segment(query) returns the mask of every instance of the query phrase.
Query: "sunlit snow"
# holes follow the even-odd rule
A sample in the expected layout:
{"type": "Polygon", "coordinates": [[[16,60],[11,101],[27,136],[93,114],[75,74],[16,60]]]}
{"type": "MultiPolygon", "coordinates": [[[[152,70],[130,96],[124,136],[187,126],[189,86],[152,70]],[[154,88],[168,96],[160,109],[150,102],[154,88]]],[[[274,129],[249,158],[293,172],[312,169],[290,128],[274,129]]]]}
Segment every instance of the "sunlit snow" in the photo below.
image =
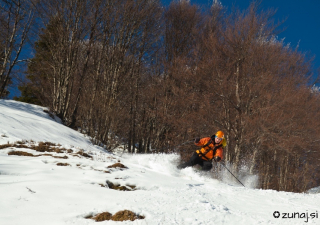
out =
{"type": "Polygon", "coordinates": [[[254,189],[258,181],[258,176],[248,175],[248,168],[244,167],[239,174],[239,178],[247,187],[242,186],[225,170],[218,174],[221,179],[216,179],[212,171],[206,172],[200,171],[196,168],[187,168],[180,171],[176,167],[180,160],[179,156],[174,154],[146,154],[142,155],[122,153],[111,154],[99,147],[92,145],[87,137],[62,125],[57,118],[51,118],[42,107],[8,100],[0,100],[0,145],[23,140],[39,143],[40,141],[60,144],[62,148],[71,149],[76,152],[82,149],[94,158],[92,159],[67,153],[49,153],[55,156],[67,156],[69,159],[54,158],[50,156],[33,157],[8,155],[10,151],[23,151],[37,155],[42,154],[28,148],[5,148],[0,150],[0,224],[9,225],[27,224],[34,225],[52,224],[56,225],[69,224],[169,224],[194,225],[201,224],[320,224],[320,195],[318,191],[310,192],[314,194],[281,192],[270,190],[254,189]],[[146,217],[140,220],[119,222],[111,221],[96,222],[85,217],[107,211],[113,214],[126,209],[146,217]],[[137,186],[135,191],[119,191],[100,186],[106,184],[107,179],[115,184],[137,186]],[[118,162],[124,164],[128,169],[116,169],[107,167],[118,162]],[[57,163],[67,163],[71,166],[57,166],[57,163]],[[287,215],[295,218],[281,218],[287,215]]]}

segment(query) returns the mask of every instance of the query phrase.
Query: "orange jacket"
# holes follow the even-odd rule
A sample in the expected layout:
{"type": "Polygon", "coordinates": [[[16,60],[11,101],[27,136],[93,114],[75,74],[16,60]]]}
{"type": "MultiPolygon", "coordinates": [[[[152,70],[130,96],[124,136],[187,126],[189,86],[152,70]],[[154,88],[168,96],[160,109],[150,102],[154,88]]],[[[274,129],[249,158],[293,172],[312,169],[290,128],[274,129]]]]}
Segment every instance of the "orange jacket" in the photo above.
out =
{"type": "MultiPolygon", "coordinates": [[[[213,142],[207,146],[196,151],[199,155],[200,156],[202,156],[202,159],[207,160],[207,159],[200,154],[200,150],[204,155],[207,151],[207,153],[205,156],[210,160],[214,157],[221,157],[219,158],[223,159],[223,149],[222,147],[226,146],[226,141],[224,138],[220,143],[214,144],[213,142]],[[213,151],[214,147],[218,146],[221,145],[222,145],[221,147],[217,148],[215,155],[213,155],[213,151]]],[[[205,137],[207,138],[203,138],[197,143],[194,144],[198,146],[203,146],[207,144],[212,139],[209,137],[205,137]]]]}

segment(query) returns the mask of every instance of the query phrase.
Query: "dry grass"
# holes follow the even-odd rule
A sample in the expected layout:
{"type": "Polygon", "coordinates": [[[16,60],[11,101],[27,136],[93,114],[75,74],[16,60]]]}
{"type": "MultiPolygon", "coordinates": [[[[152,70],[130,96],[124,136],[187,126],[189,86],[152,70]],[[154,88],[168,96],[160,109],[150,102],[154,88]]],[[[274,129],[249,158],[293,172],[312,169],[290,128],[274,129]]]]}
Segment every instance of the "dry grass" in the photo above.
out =
{"type": "Polygon", "coordinates": [[[20,148],[27,148],[40,152],[51,152],[64,153],[65,151],[72,152],[72,151],[70,148],[69,150],[62,148],[56,147],[56,145],[52,143],[48,142],[39,142],[38,146],[37,144],[36,146],[33,141],[27,142],[29,141],[22,140],[24,141],[18,141],[12,144],[8,143],[6,144],[0,145],[0,149],[3,149],[11,147],[20,148]],[[25,145],[29,143],[31,145],[25,145]]]}
{"type": "Polygon", "coordinates": [[[39,142],[38,146],[34,146],[33,144],[32,149],[33,149],[39,152],[56,152],[56,148],[52,147],[55,146],[53,143],[47,142],[39,142]]]}
{"type": "Polygon", "coordinates": [[[100,170],[92,168],[93,170],[106,173],[110,173],[110,171],[102,170],[100,170]]]}
{"type": "Polygon", "coordinates": [[[111,220],[112,216],[112,214],[108,212],[104,212],[102,213],[101,213],[91,218],[93,219],[97,222],[99,222],[107,220],[111,220]]]}
{"type": "Polygon", "coordinates": [[[117,168],[125,169],[129,168],[120,163],[116,163],[107,167],[108,168],[117,168]]]}
{"type": "Polygon", "coordinates": [[[124,211],[120,211],[113,215],[112,214],[108,212],[104,212],[96,215],[97,216],[88,216],[84,218],[88,219],[92,219],[98,222],[109,220],[116,221],[126,221],[128,220],[133,221],[137,219],[144,219],[145,217],[137,214],[131,211],[127,210],[122,210],[124,211]]]}
{"type": "Polygon", "coordinates": [[[120,186],[119,184],[115,184],[108,180],[107,179],[106,183],[110,190],[111,189],[121,191],[132,191],[136,190],[136,186],[132,185],[120,186]]]}
{"type": "Polygon", "coordinates": [[[31,153],[26,152],[22,151],[12,151],[8,153],[8,155],[12,155],[25,156],[33,157],[46,156],[50,156],[54,158],[64,159],[68,159],[68,157],[66,156],[54,156],[50,154],[46,154],[34,155],[31,153]]]}
{"type": "Polygon", "coordinates": [[[111,217],[111,220],[116,221],[124,221],[128,220],[133,221],[137,219],[143,219],[146,217],[138,215],[131,211],[127,210],[122,210],[124,211],[120,211],[115,214],[111,217]]]}
{"type": "Polygon", "coordinates": [[[42,154],[36,156],[49,156],[54,157],[50,154],[49,154],[45,153],[47,154],[42,154]]]}
{"type": "MultiPolygon", "coordinates": [[[[58,146],[50,142],[41,142],[37,145],[34,144],[34,141],[31,140],[30,142],[24,140],[22,141],[18,141],[12,144],[9,143],[7,144],[0,145],[0,149],[13,148],[24,148],[34,150],[40,152],[54,152],[58,153],[73,152],[71,149],[59,148],[55,146],[58,146]],[[30,143],[29,146],[25,144],[30,143]]],[[[50,156],[54,158],[64,159],[68,159],[68,156],[54,156],[50,154],[44,153],[46,154],[35,155],[26,152],[20,151],[12,151],[7,154],[9,155],[29,156],[31,157],[46,156],[50,156]]]]}
{"type": "Polygon", "coordinates": [[[2,144],[4,145],[0,145],[0,149],[3,149],[13,147],[13,145],[11,144],[2,144]]]}
{"type": "Polygon", "coordinates": [[[131,188],[131,190],[136,190],[136,186],[134,185],[125,185],[131,188]]]}
{"type": "Polygon", "coordinates": [[[88,154],[83,152],[83,150],[80,151],[75,154],[77,154],[83,156],[87,158],[94,158],[88,154]]]}
{"type": "Polygon", "coordinates": [[[18,144],[20,145],[16,145],[13,147],[20,148],[30,148],[30,147],[24,144],[18,144]]]}
{"type": "MultiPolygon", "coordinates": [[[[37,145],[34,144],[34,141],[29,141],[21,140],[23,141],[18,141],[12,144],[8,143],[6,144],[0,145],[0,149],[4,149],[12,147],[19,148],[25,148],[33,150],[40,152],[45,152],[68,153],[72,153],[73,151],[72,149],[68,149],[57,147],[62,145],[57,145],[53,143],[49,142],[41,142],[37,145]],[[29,144],[29,145],[26,144],[30,143],[29,144]]],[[[64,159],[68,159],[68,156],[54,156],[50,154],[45,153],[47,154],[34,155],[30,153],[26,153],[21,151],[16,151],[16,153],[10,153],[10,155],[14,155],[28,156],[32,156],[36,157],[41,156],[50,156],[55,158],[64,159]]],[[[88,157],[88,155],[87,154],[82,152],[82,156],[88,157]]],[[[93,158],[90,156],[89,156],[89,157],[93,158]]]]}
{"type": "Polygon", "coordinates": [[[12,155],[23,156],[35,157],[35,155],[33,155],[33,154],[21,151],[12,151],[8,153],[8,155],[12,155]]]}
{"type": "Polygon", "coordinates": [[[55,165],[60,166],[72,166],[70,164],[66,163],[58,163],[55,165]]]}
{"type": "Polygon", "coordinates": [[[15,143],[19,145],[23,145],[27,143],[27,141],[25,140],[21,140],[23,141],[16,141],[15,143]]]}
{"type": "Polygon", "coordinates": [[[54,158],[64,159],[68,159],[68,157],[66,156],[51,156],[54,158]]]}

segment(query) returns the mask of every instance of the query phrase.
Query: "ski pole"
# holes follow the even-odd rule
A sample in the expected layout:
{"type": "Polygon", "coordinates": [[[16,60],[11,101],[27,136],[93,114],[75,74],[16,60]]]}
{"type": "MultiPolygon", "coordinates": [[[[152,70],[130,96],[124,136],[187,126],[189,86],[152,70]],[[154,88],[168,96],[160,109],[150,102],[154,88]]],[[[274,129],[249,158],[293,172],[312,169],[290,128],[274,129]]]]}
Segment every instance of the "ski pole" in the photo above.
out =
{"type": "MultiPolygon", "coordinates": [[[[223,168],[227,169],[228,173],[229,171],[231,175],[235,178],[236,178],[237,181],[245,187],[243,183],[229,170],[222,162],[221,164],[225,167],[223,168]]],[[[216,162],[215,158],[213,158],[215,162],[216,162]]]]}

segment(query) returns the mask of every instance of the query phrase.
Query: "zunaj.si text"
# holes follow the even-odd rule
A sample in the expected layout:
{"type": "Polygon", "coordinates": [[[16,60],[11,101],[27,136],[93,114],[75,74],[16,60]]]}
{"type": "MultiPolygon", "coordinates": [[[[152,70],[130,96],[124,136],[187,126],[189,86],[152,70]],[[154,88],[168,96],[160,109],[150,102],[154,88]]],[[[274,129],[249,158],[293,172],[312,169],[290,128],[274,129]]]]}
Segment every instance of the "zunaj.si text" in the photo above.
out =
{"type": "Polygon", "coordinates": [[[294,218],[301,219],[305,219],[307,220],[303,221],[307,223],[309,220],[310,219],[318,218],[318,212],[311,213],[309,214],[307,210],[307,212],[299,213],[301,212],[287,213],[280,213],[279,211],[275,211],[273,214],[274,218],[291,219],[296,219],[294,218]]]}

